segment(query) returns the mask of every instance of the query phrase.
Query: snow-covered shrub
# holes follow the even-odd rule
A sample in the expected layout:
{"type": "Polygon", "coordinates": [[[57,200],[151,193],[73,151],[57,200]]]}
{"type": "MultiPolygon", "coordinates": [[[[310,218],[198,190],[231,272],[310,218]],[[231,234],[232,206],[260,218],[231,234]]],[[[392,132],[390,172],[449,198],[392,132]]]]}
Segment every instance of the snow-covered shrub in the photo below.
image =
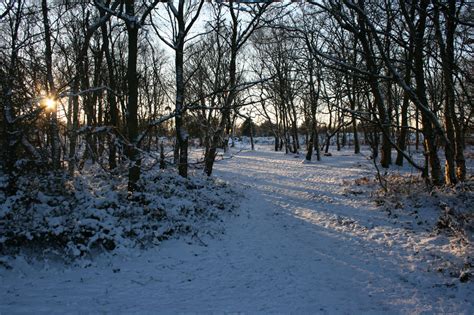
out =
{"type": "MultiPolygon", "coordinates": [[[[377,191],[376,196],[384,201],[387,209],[394,207],[400,209],[429,209],[428,216],[432,217],[432,223],[436,223],[433,229],[438,233],[444,233],[448,235],[459,239],[462,244],[468,244],[473,245],[474,240],[473,236],[474,230],[474,213],[471,206],[474,202],[474,182],[469,180],[452,187],[448,186],[436,187],[428,187],[423,179],[417,176],[404,176],[397,174],[393,174],[386,177],[388,192],[381,190],[377,191]]],[[[421,215],[417,210],[416,214],[421,215]]]]}
{"type": "Polygon", "coordinates": [[[362,199],[369,193],[377,208],[385,212],[395,226],[405,228],[405,233],[414,239],[423,239],[427,257],[439,257],[438,260],[426,258],[436,265],[430,269],[448,274],[464,282],[472,278],[474,263],[474,213],[472,205],[474,204],[474,181],[470,179],[453,187],[446,186],[440,187],[429,187],[421,177],[395,173],[385,176],[387,191],[381,189],[376,179],[365,177],[357,179],[352,183],[346,182],[345,185],[350,186],[344,190],[347,196],[360,195],[362,199]]]}
{"type": "Polygon", "coordinates": [[[76,176],[72,181],[61,174],[50,173],[39,176],[20,176],[17,181],[18,191],[16,195],[6,198],[4,194],[0,194],[0,255],[15,255],[24,250],[47,255],[55,254],[68,259],[90,255],[97,251],[114,250],[137,246],[144,247],[156,244],[172,235],[187,234],[196,235],[221,233],[223,228],[219,218],[223,213],[231,211],[235,206],[234,193],[225,183],[205,177],[196,176],[186,179],[179,176],[173,171],[153,169],[145,172],[139,182],[140,190],[132,195],[128,195],[126,176],[119,177],[111,175],[97,168],[90,168],[82,175],[76,176]]]}

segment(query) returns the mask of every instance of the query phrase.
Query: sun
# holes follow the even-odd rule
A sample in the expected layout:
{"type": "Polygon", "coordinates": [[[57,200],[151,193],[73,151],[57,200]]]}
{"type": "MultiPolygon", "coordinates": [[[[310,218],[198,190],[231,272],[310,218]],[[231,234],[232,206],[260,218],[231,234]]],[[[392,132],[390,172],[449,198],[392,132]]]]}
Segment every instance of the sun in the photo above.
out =
{"type": "Polygon", "coordinates": [[[56,109],[56,101],[52,98],[46,98],[43,100],[46,110],[51,111],[57,110],[56,109]]]}

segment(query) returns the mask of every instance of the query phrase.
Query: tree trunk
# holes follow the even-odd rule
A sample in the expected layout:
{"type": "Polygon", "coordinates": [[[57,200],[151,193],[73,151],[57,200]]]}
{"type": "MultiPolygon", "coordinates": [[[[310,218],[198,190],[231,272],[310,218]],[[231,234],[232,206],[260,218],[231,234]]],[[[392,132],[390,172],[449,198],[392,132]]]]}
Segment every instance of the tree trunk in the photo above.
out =
{"type": "MultiPolygon", "coordinates": [[[[404,91],[403,96],[403,101],[401,111],[401,127],[397,145],[401,151],[406,151],[406,145],[408,133],[408,119],[409,97],[407,91],[404,91]]],[[[409,83],[411,79],[411,70],[413,58],[413,41],[411,38],[410,41],[408,55],[405,61],[406,65],[405,76],[405,82],[409,83]]],[[[403,154],[398,150],[396,161],[396,165],[403,166],[403,154]]]]}
{"type": "MultiPolygon", "coordinates": [[[[373,50],[369,40],[363,16],[359,14],[358,21],[360,28],[359,38],[362,46],[367,67],[370,73],[369,78],[369,84],[374,97],[374,101],[378,111],[379,116],[378,120],[383,136],[381,151],[381,156],[380,163],[383,168],[388,168],[391,163],[391,145],[389,137],[390,137],[390,125],[389,116],[385,105],[385,101],[376,75],[378,74],[376,63],[373,56],[373,50]]],[[[364,0],[359,0],[360,8],[364,8],[364,0]]]]}
{"type": "Polygon", "coordinates": [[[310,135],[307,147],[307,151],[306,158],[307,161],[311,161],[313,152],[314,142],[314,131],[312,131],[311,135],[310,135]]]}
{"type": "MultiPolygon", "coordinates": [[[[47,75],[48,87],[47,91],[49,95],[47,96],[57,102],[57,98],[52,71],[52,54],[50,25],[49,27],[47,0],[42,0],[42,7],[43,23],[45,34],[45,56],[47,75]]],[[[60,164],[61,149],[60,144],[58,124],[57,115],[57,105],[55,108],[51,110],[50,117],[51,150],[52,158],[52,166],[54,170],[59,170],[61,165],[60,164]]]]}
{"type": "Polygon", "coordinates": [[[219,125],[212,138],[209,151],[207,156],[205,156],[205,161],[206,159],[204,170],[205,174],[209,176],[212,174],[214,162],[217,154],[217,147],[220,141],[225,142],[226,128],[229,122],[233,104],[236,96],[236,86],[237,78],[236,80],[237,65],[238,41],[238,19],[235,14],[232,0],[230,6],[230,11],[232,22],[232,30],[230,42],[231,47],[230,48],[229,75],[228,94],[224,96],[224,106],[221,111],[221,118],[219,125]]]}
{"type": "MultiPolygon", "coordinates": [[[[135,191],[137,188],[137,182],[140,177],[140,169],[141,161],[138,150],[136,146],[136,142],[138,133],[138,119],[137,115],[138,109],[138,91],[137,66],[138,44],[138,33],[139,27],[137,21],[126,21],[128,40],[128,55],[127,72],[128,94],[128,100],[126,118],[129,144],[127,147],[126,153],[129,160],[128,191],[135,191]]],[[[126,14],[131,17],[135,16],[134,0],[128,0],[126,3],[126,14]]]]}
{"type": "Polygon", "coordinates": [[[434,20],[437,40],[440,48],[440,52],[442,63],[443,74],[445,93],[444,118],[444,124],[448,141],[445,145],[445,156],[446,160],[445,171],[445,179],[446,183],[452,185],[456,183],[457,179],[464,180],[460,166],[465,168],[463,153],[463,146],[459,147],[454,126],[457,122],[455,110],[455,92],[453,76],[454,62],[454,35],[456,27],[455,19],[456,11],[455,1],[448,1],[447,13],[444,14],[446,22],[446,43],[444,42],[441,30],[439,18],[439,3],[434,3],[434,20]],[[461,161],[455,167],[455,155],[457,163],[458,157],[461,157],[461,161]],[[459,174],[458,178],[456,178],[457,173],[459,174]]]}
{"type": "Polygon", "coordinates": [[[3,133],[5,136],[3,139],[3,147],[5,159],[5,171],[8,177],[8,180],[6,190],[6,195],[10,196],[15,194],[17,190],[16,181],[15,166],[17,159],[16,149],[19,142],[18,135],[18,131],[15,125],[15,112],[12,99],[14,81],[17,59],[18,59],[17,48],[18,32],[21,19],[21,15],[22,1],[18,1],[17,5],[17,9],[15,13],[15,19],[13,23],[13,29],[11,41],[11,51],[8,69],[8,75],[5,79],[6,82],[4,87],[2,107],[3,111],[3,133]]]}
{"type": "Polygon", "coordinates": [[[415,110],[415,146],[415,150],[417,151],[419,150],[420,142],[420,136],[419,119],[419,111],[418,106],[415,110]]]}
{"type": "Polygon", "coordinates": [[[251,150],[253,151],[255,150],[254,145],[254,137],[253,133],[252,120],[250,120],[250,134],[251,150]]]}
{"type": "MultiPolygon", "coordinates": [[[[416,37],[414,41],[415,44],[414,49],[414,69],[416,84],[416,94],[422,104],[428,108],[428,102],[426,94],[426,88],[424,74],[423,52],[424,46],[424,35],[426,23],[428,0],[421,0],[420,4],[418,24],[416,28],[416,37]]],[[[429,159],[429,164],[431,168],[431,180],[434,185],[438,186],[443,184],[441,173],[441,167],[439,158],[437,154],[436,141],[436,136],[431,121],[425,112],[421,112],[422,116],[423,133],[426,153],[429,159]]]]}
{"type": "MultiPolygon", "coordinates": [[[[114,69],[113,62],[109,45],[109,41],[106,22],[101,25],[102,38],[105,54],[107,66],[108,79],[109,85],[110,90],[107,90],[107,100],[109,104],[109,108],[110,126],[117,128],[118,126],[118,112],[116,100],[114,93],[116,89],[116,84],[114,74],[114,69]]],[[[109,135],[108,148],[109,146],[109,153],[108,160],[110,169],[115,169],[117,165],[116,160],[116,156],[115,135],[109,135]]],[[[101,17],[105,15],[105,12],[101,12],[101,17]]]]}
{"type": "Polygon", "coordinates": [[[184,53],[184,38],[180,38],[176,52],[175,66],[176,68],[176,108],[177,114],[175,118],[177,145],[179,154],[178,157],[178,172],[180,176],[187,177],[188,167],[188,135],[184,125],[183,117],[184,115],[184,100],[185,96],[184,85],[184,61],[183,57],[184,53]]]}
{"type": "Polygon", "coordinates": [[[316,151],[317,162],[321,160],[321,151],[319,139],[319,134],[317,129],[317,125],[316,123],[315,134],[314,143],[314,147],[316,151]]]}

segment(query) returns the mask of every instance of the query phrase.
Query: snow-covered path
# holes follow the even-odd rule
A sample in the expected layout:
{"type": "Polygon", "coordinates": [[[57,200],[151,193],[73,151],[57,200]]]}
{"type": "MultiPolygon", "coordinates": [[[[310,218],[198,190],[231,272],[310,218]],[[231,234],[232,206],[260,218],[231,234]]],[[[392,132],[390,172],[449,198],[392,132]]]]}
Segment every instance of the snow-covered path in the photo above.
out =
{"type": "Polygon", "coordinates": [[[167,241],[159,248],[140,253],[135,257],[103,257],[91,267],[61,270],[56,267],[39,270],[26,264],[8,272],[0,271],[0,313],[65,313],[69,312],[144,313],[210,312],[279,313],[401,313],[436,312],[473,313],[473,284],[453,285],[445,277],[433,271],[427,272],[427,265],[417,257],[417,237],[391,225],[384,214],[374,208],[369,201],[346,193],[342,184],[343,180],[352,180],[370,172],[363,157],[337,155],[318,163],[302,164],[300,158],[268,151],[241,152],[233,158],[216,163],[216,175],[239,186],[244,193],[239,216],[226,218],[226,233],[218,239],[202,239],[208,245],[188,244],[180,240],[167,241]]]}

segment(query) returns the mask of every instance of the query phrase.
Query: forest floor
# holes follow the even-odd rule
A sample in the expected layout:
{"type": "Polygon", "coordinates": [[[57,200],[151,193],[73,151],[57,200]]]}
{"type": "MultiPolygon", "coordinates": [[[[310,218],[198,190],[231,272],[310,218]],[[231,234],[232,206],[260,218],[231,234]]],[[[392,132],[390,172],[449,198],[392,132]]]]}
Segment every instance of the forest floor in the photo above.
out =
{"type": "MultiPolygon", "coordinates": [[[[32,265],[18,260],[12,270],[0,269],[0,314],[25,313],[225,313],[338,313],[347,314],[370,313],[474,313],[474,284],[472,280],[464,283],[440,270],[440,260],[449,260],[458,263],[466,258],[466,253],[446,250],[449,240],[433,232],[433,223],[399,215],[397,220],[383,211],[361,187],[351,185],[355,180],[374,175],[374,168],[363,154],[355,156],[349,151],[337,152],[320,162],[302,163],[303,158],[272,151],[268,148],[256,151],[243,151],[216,164],[215,176],[226,180],[243,195],[240,210],[224,218],[226,232],[217,238],[206,237],[194,242],[172,239],[151,250],[131,252],[127,255],[101,255],[88,266],[32,265]]],[[[421,216],[437,218],[440,210],[422,206],[418,210],[421,216]]]]}

